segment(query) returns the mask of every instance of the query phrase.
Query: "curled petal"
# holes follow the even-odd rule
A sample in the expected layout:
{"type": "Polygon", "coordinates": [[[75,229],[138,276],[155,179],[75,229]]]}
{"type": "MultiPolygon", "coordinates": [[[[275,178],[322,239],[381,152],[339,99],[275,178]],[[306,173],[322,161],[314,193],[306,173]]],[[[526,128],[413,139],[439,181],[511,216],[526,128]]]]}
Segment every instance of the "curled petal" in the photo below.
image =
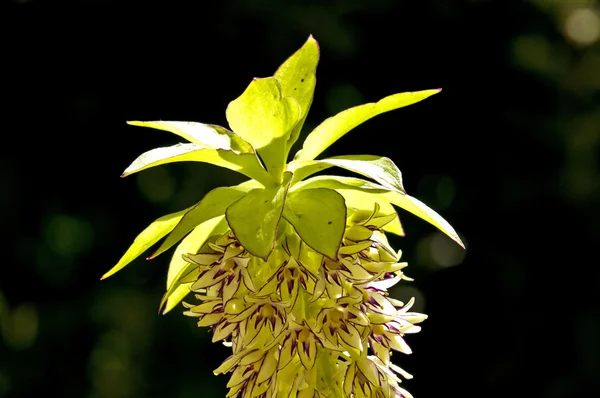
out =
{"type": "Polygon", "coordinates": [[[230,319],[230,322],[236,322],[234,323],[240,322],[248,318],[255,312],[257,308],[257,304],[252,304],[254,305],[251,305],[243,311],[234,317],[230,319]]]}
{"type": "Polygon", "coordinates": [[[353,363],[349,365],[344,378],[344,382],[343,387],[345,396],[348,397],[352,396],[353,390],[354,392],[353,384],[355,376],[356,368],[355,363],[353,363]]]}
{"type": "Polygon", "coordinates": [[[245,366],[256,362],[260,360],[264,357],[265,353],[261,350],[256,348],[251,350],[246,354],[246,355],[241,358],[239,362],[240,366],[245,366]]]}
{"type": "Polygon", "coordinates": [[[389,348],[384,346],[384,345],[375,340],[376,339],[370,338],[369,341],[370,346],[374,353],[383,363],[387,365],[389,363],[390,359],[390,355],[389,348]]]}
{"type": "Polygon", "coordinates": [[[248,367],[240,366],[238,366],[234,371],[231,376],[229,381],[226,386],[227,388],[231,388],[240,384],[246,381],[252,374],[253,373],[247,371],[248,367]]]}
{"type": "Polygon", "coordinates": [[[219,324],[215,327],[214,332],[212,339],[213,343],[228,337],[234,331],[237,326],[237,324],[224,321],[219,324]]]}
{"type": "Polygon", "coordinates": [[[219,301],[209,301],[191,308],[191,312],[202,314],[208,314],[214,312],[216,308],[221,307],[222,307],[222,303],[219,301]]]}
{"type": "Polygon", "coordinates": [[[309,338],[308,340],[298,344],[298,348],[297,348],[300,359],[305,369],[310,370],[313,368],[316,359],[317,353],[317,347],[314,338],[309,338]]]}
{"type": "Polygon", "coordinates": [[[354,326],[350,324],[346,324],[346,331],[341,328],[337,328],[337,332],[340,338],[347,346],[355,349],[359,351],[363,351],[363,347],[360,333],[354,326]]]}
{"type": "Polygon", "coordinates": [[[316,282],[315,285],[314,289],[313,294],[309,302],[314,302],[320,298],[324,292],[326,287],[326,283],[325,276],[322,270],[321,270],[319,278],[316,282]]]}
{"type": "Polygon", "coordinates": [[[223,313],[218,313],[216,314],[208,314],[203,316],[198,322],[198,326],[201,327],[206,327],[214,325],[221,321],[223,317],[223,313]]]}
{"type": "Polygon", "coordinates": [[[390,340],[390,347],[397,351],[407,354],[411,354],[413,352],[412,351],[408,345],[402,337],[402,336],[395,334],[397,335],[392,335],[386,334],[386,336],[388,336],[390,340]]]}
{"type": "Polygon", "coordinates": [[[350,255],[358,253],[370,247],[373,243],[371,240],[364,240],[366,241],[361,241],[351,245],[345,245],[341,247],[340,248],[338,253],[341,255],[350,255]]]}
{"type": "Polygon", "coordinates": [[[277,363],[276,350],[270,350],[266,355],[260,367],[257,377],[257,383],[262,383],[270,378],[275,372],[277,368],[277,363]]]}
{"type": "Polygon", "coordinates": [[[238,290],[240,285],[240,277],[238,272],[231,276],[231,278],[227,278],[224,280],[222,294],[223,299],[223,303],[227,303],[235,294],[238,290]]]}
{"type": "Polygon", "coordinates": [[[248,268],[242,267],[240,270],[244,284],[248,290],[254,293],[257,293],[257,290],[247,269],[248,268]]]}
{"type": "Polygon", "coordinates": [[[223,255],[221,262],[224,262],[235,257],[239,256],[244,251],[243,247],[235,245],[228,245],[223,255]]]}
{"type": "Polygon", "coordinates": [[[352,306],[348,306],[346,310],[347,310],[348,314],[347,313],[348,319],[349,321],[355,324],[362,326],[369,326],[370,323],[368,318],[367,317],[363,312],[356,308],[352,306]],[[351,319],[350,315],[353,315],[352,319],[351,319]]]}
{"type": "Polygon", "coordinates": [[[289,334],[284,340],[282,344],[280,349],[278,369],[279,370],[283,369],[292,359],[294,355],[297,344],[295,339],[289,334]]]}
{"type": "Polygon", "coordinates": [[[188,262],[193,263],[204,266],[210,266],[219,262],[223,254],[221,253],[211,254],[201,253],[199,254],[184,254],[182,257],[188,262]]]}
{"type": "Polygon", "coordinates": [[[201,274],[200,278],[192,284],[191,289],[196,290],[202,288],[206,288],[214,285],[218,283],[227,277],[228,273],[223,270],[220,266],[214,266],[209,269],[201,274]]]}
{"type": "Polygon", "coordinates": [[[378,371],[376,366],[370,359],[362,358],[356,361],[359,370],[365,377],[373,386],[379,386],[379,382],[378,371]]]}

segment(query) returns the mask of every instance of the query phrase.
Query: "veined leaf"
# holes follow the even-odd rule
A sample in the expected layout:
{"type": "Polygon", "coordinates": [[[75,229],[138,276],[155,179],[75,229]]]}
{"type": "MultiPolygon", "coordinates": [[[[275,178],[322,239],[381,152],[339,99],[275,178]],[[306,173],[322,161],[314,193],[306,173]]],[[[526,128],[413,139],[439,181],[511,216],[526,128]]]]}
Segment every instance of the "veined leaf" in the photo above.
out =
{"type": "Polygon", "coordinates": [[[230,103],[227,108],[226,115],[229,125],[239,136],[252,145],[259,154],[265,164],[266,168],[280,183],[286,159],[286,144],[293,128],[299,120],[301,111],[298,102],[292,97],[282,95],[280,84],[274,77],[259,79],[254,79],[241,96],[230,103]]]}
{"type": "MultiPolygon", "coordinates": [[[[217,233],[221,233],[225,232],[227,225],[222,215],[206,221],[199,225],[189,234],[183,239],[176,249],[170,263],[167,278],[167,290],[160,304],[160,310],[167,302],[163,312],[164,315],[177,305],[190,291],[189,286],[178,282],[177,277],[180,273],[185,272],[185,270],[190,263],[183,259],[183,254],[196,254],[209,237],[217,233]]],[[[197,267],[194,263],[193,267],[197,267]]]]}
{"type": "Polygon", "coordinates": [[[368,193],[377,198],[381,198],[391,203],[412,213],[418,217],[430,223],[443,232],[464,248],[463,243],[451,225],[437,213],[419,200],[411,196],[394,191],[380,185],[356,178],[335,176],[317,176],[309,179],[297,184],[292,190],[296,191],[321,187],[335,189],[347,189],[356,190],[368,193]]]}
{"type": "Polygon", "coordinates": [[[255,153],[236,153],[230,150],[205,148],[193,143],[187,143],[166,147],[156,148],[146,152],[141,155],[126,169],[122,175],[124,177],[148,168],[169,163],[185,161],[192,161],[209,163],[239,172],[257,181],[266,186],[272,186],[276,185],[273,177],[262,167],[255,153]]]}
{"type": "Polygon", "coordinates": [[[294,186],[299,182],[312,175],[318,172],[329,168],[333,166],[333,165],[321,162],[317,160],[302,161],[294,160],[287,164],[287,170],[294,173],[291,185],[294,186]]]}
{"type": "MultiPolygon", "coordinates": [[[[391,203],[383,198],[358,190],[346,189],[337,189],[335,190],[344,197],[347,208],[352,208],[358,210],[368,210],[373,209],[376,203],[379,205],[381,213],[386,215],[393,214],[397,214],[395,209],[391,203]]],[[[399,236],[406,236],[402,227],[398,215],[395,219],[382,227],[384,231],[392,233],[399,236]]]]}
{"type": "Polygon", "coordinates": [[[285,204],[283,216],[292,226],[305,243],[316,251],[334,260],[337,260],[337,253],[344,233],[346,221],[346,207],[344,199],[340,194],[331,189],[323,188],[300,190],[289,194],[285,204]]]}
{"type": "Polygon", "coordinates": [[[215,217],[222,216],[229,205],[244,196],[248,192],[250,188],[244,188],[237,186],[232,187],[219,187],[208,192],[199,203],[189,209],[166,238],[158,249],[149,258],[153,258],[167,250],[179,241],[200,224],[215,217]]]}
{"type": "Polygon", "coordinates": [[[402,193],[406,193],[403,186],[401,172],[391,159],[385,157],[370,155],[345,155],[319,160],[321,162],[333,165],[361,174],[378,182],[385,187],[402,193]]]}
{"type": "Polygon", "coordinates": [[[311,35],[302,47],[290,57],[279,67],[274,76],[280,83],[283,96],[291,96],[297,100],[301,110],[299,117],[299,121],[293,129],[287,141],[286,156],[286,160],[290,149],[297,140],[313,100],[315,86],[316,84],[316,70],[319,59],[319,49],[318,44],[315,39],[311,35]]]}
{"type": "Polygon", "coordinates": [[[382,113],[413,104],[422,100],[441,91],[440,89],[434,89],[415,92],[408,92],[396,94],[386,97],[375,103],[370,103],[350,108],[341,112],[334,116],[327,119],[312,131],[308,136],[304,142],[302,150],[297,153],[295,157],[296,160],[312,160],[332,144],[352,129],[373,117],[382,113]]]}
{"type": "Polygon", "coordinates": [[[253,148],[239,136],[223,127],[215,125],[193,122],[171,121],[128,121],[127,123],[131,125],[152,128],[170,132],[202,147],[206,147],[214,149],[223,149],[249,153],[253,152],[253,148]]]}
{"type": "Polygon", "coordinates": [[[225,214],[227,221],[235,236],[249,253],[266,260],[274,247],[277,228],[282,215],[284,205],[292,174],[287,171],[284,175],[283,185],[275,188],[254,189],[228,207],[225,214]]]}
{"type": "Polygon", "coordinates": [[[371,155],[345,155],[320,160],[302,161],[292,161],[287,167],[294,172],[294,179],[293,184],[315,173],[326,169],[332,166],[340,167],[357,173],[370,178],[378,182],[385,187],[405,194],[405,191],[402,182],[402,176],[400,171],[390,158],[371,155]]]}
{"type": "Polygon", "coordinates": [[[133,243],[115,266],[102,276],[101,280],[105,279],[119,271],[166,235],[173,230],[178,223],[190,208],[178,212],[163,216],[152,223],[136,237],[133,243]]]}

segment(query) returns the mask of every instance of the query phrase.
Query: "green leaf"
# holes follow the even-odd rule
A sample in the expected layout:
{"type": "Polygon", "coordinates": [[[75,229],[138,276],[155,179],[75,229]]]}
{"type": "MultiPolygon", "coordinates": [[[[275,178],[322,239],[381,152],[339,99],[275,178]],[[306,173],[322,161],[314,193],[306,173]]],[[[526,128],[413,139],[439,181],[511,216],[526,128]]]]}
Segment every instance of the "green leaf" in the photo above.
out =
{"type": "Polygon", "coordinates": [[[226,219],[235,236],[249,253],[262,258],[266,261],[274,247],[277,229],[282,215],[284,205],[292,174],[287,171],[284,175],[283,185],[276,188],[254,189],[250,191],[243,197],[229,206],[226,211],[226,219]]]}
{"type": "Polygon", "coordinates": [[[287,142],[286,159],[290,149],[298,138],[307,115],[312,104],[316,82],[316,70],[319,60],[319,49],[317,41],[311,35],[302,47],[298,50],[279,67],[274,76],[280,83],[283,96],[291,96],[297,100],[301,110],[299,117],[299,121],[293,129],[291,134],[287,142]]]}
{"type": "Polygon", "coordinates": [[[209,163],[236,171],[256,180],[265,186],[272,186],[276,185],[273,177],[262,167],[255,153],[236,153],[230,150],[204,148],[192,143],[187,143],[166,147],[156,148],[146,152],[141,155],[126,169],[122,175],[124,177],[148,168],[169,163],[185,161],[193,161],[209,163]]]}
{"type": "Polygon", "coordinates": [[[301,111],[298,102],[290,96],[283,96],[280,85],[275,77],[259,79],[254,79],[241,96],[230,103],[226,111],[226,115],[229,125],[237,134],[254,147],[265,164],[266,169],[280,183],[286,160],[286,144],[293,128],[299,120],[301,111]]]}
{"type": "Polygon", "coordinates": [[[340,194],[331,189],[322,188],[306,189],[289,194],[285,204],[283,216],[292,226],[305,243],[316,251],[334,260],[337,260],[337,253],[344,233],[346,221],[346,207],[344,199],[340,194]]]}
{"type": "Polygon", "coordinates": [[[370,103],[350,108],[341,112],[334,116],[327,119],[312,131],[305,140],[302,150],[297,153],[295,159],[300,160],[312,160],[332,144],[348,132],[362,123],[379,114],[410,105],[425,99],[430,96],[438,93],[441,89],[434,89],[415,92],[409,92],[396,94],[386,97],[375,103],[370,103]]]}
{"type": "Polygon", "coordinates": [[[152,223],[136,237],[133,243],[115,266],[102,276],[101,280],[105,279],[114,274],[123,268],[157,242],[163,237],[173,230],[177,224],[190,208],[178,212],[163,216],[152,223]]]}
{"type": "Polygon", "coordinates": [[[294,179],[293,184],[315,173],[326,169],[332,166],[340,167],[373,179],[388,188],[405,194],[405,191],[402,182],[402,176],[400,171],[390,158],[371,155],[345,155],[320,160],[302,161],[291,161],[287,168],[294,172],[294,179]]]}
{"type": "Polygon", "coordinates": [[[385,187],[402,193],[406,193],[402,183],[402,179],[401,172],[391,159],[385,157],[370,155],[346,155],[344,156],[338,156],[321,160],[320,162],[331,164],[357,173],[370,178],[378,182],[385,187]]]}
{"type": "MultiPolygon", "coordinates": [[[[382,198],[357,190],[336,188],[336,191],[344,197],[347,208],[351,208],[357,210],[366,210],[368,211],[373,209],[376,202],[380,208],[380,213],[387,215],[392,214],[397,214],[395,209],[390,202],[382,198]]],[[[406,236],[402,227],[398,216],[396,216],[394,220],[383,226],[383,230],[399,236],[406,236]]]]}
{"type": "Polygon", "coordinates": [[[208,192],[201,201],[189,209],[166,238],[161,245],[149,258],[154,258],[167,250],[183,238],[196,227],[206,221],[224,214],[228,206],[245,195],[249,188],[244,188],[237,186],[232,187],[219,187],[208,192]]]}
{"type": "Polygon", "coordinates": [[[380,185],[356,178],[335,176],[317,176],[302,182],[293,187],[293,191],[324,187],[324,188],[357,190],[371,194],[375,198],[380,198],[408,211],[435,226],[464,248],[464,245],[452,226],[437,213],[419,200],[411,196],[394,191],[380,185]]]}
{"type": "MultiPolygon", "coordinates": [[[[187,274],[190,270],[186,270],[190,263],[183,259],[183,254],[196,254],[201,247],[202,247],[209,237],[217,233],[221,233],[225,232],[227,225],[222,215],[206,221],[199,225],[188,235],[183,239],[176,249],[170,263],[167,278],[167,290],[159,306],[159,310],[167,303],[162,313],[165,314],[177,305],[190,291],[188,284],[182,284],[178,282],[178,276],[187,274]]],[[[198,267],[194,263],[193,268],[198,267]]]]}
{"type": "Polygon", "coordinates": [[[333,165],[325,163],[316,160],[302,161],[294,160],[287,164],[287,170],[294,173],[293,179],[291,185],[294,186],[299,182],[312,175],[318,172],[329,168],[333,166],[333,165]]]}
{"type": "Polygon", "coordinates": [[[147,127],[170,132],[202,147],[206,147],[214,149],[223,149],[249,153],[253,151],[252,146],[232,132],[220,126],[193,122],[171,121],[127,121],[128,124],[136,126],[147,127]]]}

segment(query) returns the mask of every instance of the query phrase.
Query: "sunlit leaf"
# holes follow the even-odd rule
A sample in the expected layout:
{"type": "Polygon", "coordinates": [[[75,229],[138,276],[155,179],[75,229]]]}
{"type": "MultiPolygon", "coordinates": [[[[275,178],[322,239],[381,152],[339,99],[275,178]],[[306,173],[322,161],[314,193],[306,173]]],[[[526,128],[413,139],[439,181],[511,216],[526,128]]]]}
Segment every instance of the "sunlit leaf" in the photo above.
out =
{"type": "Polygon", "coordinates": [[[276,180],[280,182],[286,160],[286,145],[292,129],[299,120],[301,110],[297,101],[291,97],[282,95],[281,86],[275,77],[270,78],[254,79],[241,96],[230,103],[226,111],[227,120],[231,128],[241,137],[252,145],[259,154],[264,163],[266,168],[276,180]]]}
{"type": "Polygon", "coordinates": [[[285,204],[283,216],[293,227],[305,243],[316,251],[332,259],[337,259],[337,252],[343,236],[346,222],[346,207],[343,196],[331,189],[318,188],[314,189],[306,189],[289,194],[285,204]]]}
{"type": "Polygon", "coordinates": [[[304,142],[302,150],[298,152],[295,159],[300,160],[312,160],[332,144],[352,129],[373,117],[382,113],[413,104],[439,92],[439,89],[410,92],[396,94],[386,97],[375,103],[370,103],[350,108],[341,112],[334,116],[327,119],[312,131],[308,136],[304,142]]]}
{"type": "Polygon", "coordinates": [[[101,279],[105,279],[119,271],[170,232],[171,232],[189,209],[190,208],[164,216],[156,220],[137,236],[133,243],[115,266],[102,276],[101,279]]]}
{"type": "Polygon", "coordinates": [[[235,236],[249,253],[266,260],[274,247],[277,227],[281,218],[288,188],[291,181],[292,173],[285,172],[283,185],[276,188],[254,189],[249,192],[243,197],[228,207],[226,211],[226,219],[235,236]]]}
{"type": "Polygon", "coordinates": [[[166,238],[158,249],[152,254],[150,258],[154,258],[168,249],[178,242],[199,225],[204,222],[218,216],[224,215],[226,208],[232,203],[244,196],[249,188],[233,187],[220,187],[212,190],[205,195],[201,201],[187,211],[172,231],[166,238]]]}
{"type": "Polygon", "coordinates": [[[408,195],[393,191],[380,185],[356,178],[335,176],[319,176],[311,178],[300,183],[293,187],[293,191],[307,189],[317,188],[321,187],[335,189],[346,189],[357,190],[369,193],[375,197],[383,199],[393,204],[410,212],[433,225],[447,235],[464,248],[463,243],[451,225],[437,213],[419,200],[408,195]]]}
{"type": "Polygon", "coordinates": [[[126,169],[122,175],[124,177],[148,168],[174,162],[191,161],[209,163],[236,171],[256,180],[267,186],[275,186],[274,178],[262,167],[255,153],[236,153],[230,150],[204,148],[193,143],[187,143],[166,147],[156,148],[146,152],[141,155],[126,169]]]}
{"type": "Polygon", "coordinates": [[[312,175],[318,172],[329,168],[333,166],[333,165],[321,162],[317,160],[302,161],[294,160],[287,164],[287,170],[294,173],[293,179],[291,185],[293,186],[299,182],[312,175]]]}
{"type": "Polygon", "coordinates": [[[291,96],[295,98],[300,106],[301,112],[299,116],[299,121],[293,129],[287,142],[286,157],[291,147],[297,140],[309,110],[312,103],[316,81],[316,70],[319,59],[319,49],[318,44],[315,39],[311,35],[302,47],[290,57],[279,67],[274,76],[280,83],[283,96],[291,96]]]}
{"type": "Polygon", "coordinates": [[[391,159],[385,157],[370,155],[347,155],[343,156],[338,156],[321,160],[319,161],[340,167],[363,175],[376,181],[387,188],[405,193],[402,181],[401,172],[391,159]]]}
{"type": "Polygon", "coordinates": [[[382,185],[390,189],[405,193],[403,185],[401,172],[391,159],[385,157],[370,155],[345,155],[320,160],[302,161],[293,161],[288,165],[288,169],[294,172],[294,177],[293,184],[315,173],[326,169],[332,166],[340,167],[357,173],[370,178],[378,182],[382,185]]]}
{"type": "Polygon", "coordinates": [[[152,128],[171,132],[185,139],[202,147],[206,147],[214,149],[230,149],[241,152],[253,152],[252,147],[240,137],[225,128],[220,126],[195,122],[169,121],[128,121],[127,123],[131,125],[152,128]]]}

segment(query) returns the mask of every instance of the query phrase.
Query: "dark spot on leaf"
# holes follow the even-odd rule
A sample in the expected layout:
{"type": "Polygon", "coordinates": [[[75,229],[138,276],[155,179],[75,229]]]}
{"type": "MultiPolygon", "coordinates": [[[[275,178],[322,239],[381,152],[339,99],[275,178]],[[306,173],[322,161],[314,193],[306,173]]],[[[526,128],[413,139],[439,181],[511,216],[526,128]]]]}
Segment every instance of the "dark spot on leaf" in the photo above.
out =
{"type": "Polygon", "coordinates": [[[332,221],[328,221],[328,225],[331,225],[332,223],[332,221]]]}
{"type": "Polygon", "coordinates": [[[267,203],[268,201],[269,200],[265,200],[264,203],[267,203]]]}
{"type": "Polygon", "coordinates": [[[295,88],[294,86],[294,90],[297,90],[296,86],[295,88]]]}
{"type": "Polygon", "coordinates": [[[303,79],[302,77],[301,82],[304,82],[304,78],[303,79]]]}

